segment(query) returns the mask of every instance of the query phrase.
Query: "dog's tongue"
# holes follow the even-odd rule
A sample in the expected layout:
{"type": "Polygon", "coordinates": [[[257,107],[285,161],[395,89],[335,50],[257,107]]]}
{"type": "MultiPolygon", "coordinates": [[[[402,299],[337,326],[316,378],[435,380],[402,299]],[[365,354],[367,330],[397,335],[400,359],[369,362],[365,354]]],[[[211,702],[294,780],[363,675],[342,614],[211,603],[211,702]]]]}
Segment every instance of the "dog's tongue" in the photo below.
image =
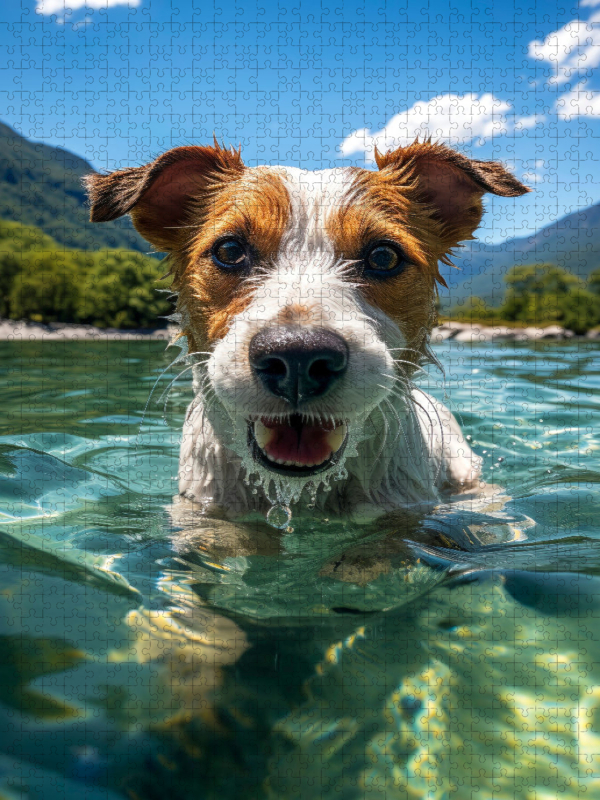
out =
{"type": "Polygon", "coordinates": [[[317,425],[303,422],[299,416],[295,415],[285,420],[278,420],[263,418],[254,422],[254,435],[257,443],[269,459],[277,463],[308,467],[320,465],[342,446],[346,433],[346,426],[342,424],[317,425]]]}

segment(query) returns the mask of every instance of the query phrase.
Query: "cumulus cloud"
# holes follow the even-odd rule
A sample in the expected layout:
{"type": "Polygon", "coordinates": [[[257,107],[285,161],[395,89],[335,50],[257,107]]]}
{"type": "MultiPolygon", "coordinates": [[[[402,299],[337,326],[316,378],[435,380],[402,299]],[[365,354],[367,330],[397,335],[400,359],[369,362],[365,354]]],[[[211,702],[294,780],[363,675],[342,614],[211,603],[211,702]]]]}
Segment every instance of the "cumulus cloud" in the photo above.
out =
{"type": "MultiPolygon", "coordinates": [[[[419,101],[410,108],[392,117],[382,129],[374,133],[365,128],[353,132],[339,145],[342,157],[364,152],[366,161],[373,161],[375,145],[381,152],[411,143],[418,136],[432,136],[434,140],[443,140],[450,144],[460,144],[478,139],[483,142],[492,136],[504,135],[514,130],[517,120],[511,112],[511,105],[489,93],[479,95],[471,93],[465,95],[447,94],[438,96],[428,101],[419,101]]],[[[522,117],[523,127],[530,127],[538,121],[538,117],[522,117]]]]}
{"type": "Polygon", "coordinates": [[[59,14],[63,16],[68,12],[77,10],[82,8],[95,9],[103,9],[121,5],[126,5],[130,7],[136,7],[141,4],[141,0],[36,0],[36,12],[45,15],[59,14]]]}
{"type": "Polygon", "coordinates": [[[573,90],[561,96],[556,103],[556,111],[559,118],[568,122],[577,117],[600,118],[600,92],[588,91],[584,91],[584,82],[580,82],[573,90]]]}
{"type": "MultiPolygon", "coordinates": [[[[583,70],[592,69],[600,65],[600,13],[595,13],[588,21],[574,20],[568,23],[560,29],[549,34],[543,41],[535,40],[529,43],[529,56],[539,61],[544,61],[552,65],[554,70],[553,83],[564,83],[572,74],[583,70]]],[[[594,5],[600,5],[600,0],[594,0],[594,5]]],[[[592,0],[589,0],[588,5],[592,6],[592,0]]]]}

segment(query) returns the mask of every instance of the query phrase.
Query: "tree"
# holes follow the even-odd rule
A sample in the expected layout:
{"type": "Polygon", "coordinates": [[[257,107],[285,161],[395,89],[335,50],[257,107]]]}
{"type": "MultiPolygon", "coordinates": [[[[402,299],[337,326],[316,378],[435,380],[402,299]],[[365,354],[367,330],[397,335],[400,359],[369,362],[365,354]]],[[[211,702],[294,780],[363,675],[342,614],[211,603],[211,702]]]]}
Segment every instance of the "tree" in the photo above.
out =
{"type": "Polygon", "coordinates": [[[0,222],[0,316],[15,319],[26,319],[39,322],[76,322],[92,324],[102,327],[153,327],[164,325],[164,317],[171,313],[172,307],[165,295],[157,291],[160,287],[158,281],[166,270],[157,260],[129,250],[103,250],[94,252],[63,248],[36,228],[13,222],[0,222]]]}
{"type": "Polygon", "coordinates": [[[505,319],[511,321],[520,321],[535,325],[563,321],[563,304],[566,297],[573,289],[583,289],[583,283],[578,277],[553,264],[514,266],[505,277],[507,288],[505,299],[499,314],[505,319]]]}
{"type": "Polygon", "coordinates": [[[562,316],[561,321],[564,326],[577,334],[583,334],[595,326],[600,323],[600,296],[582,288],[576,287],[569,292],[562,298],[561,305],[561,310],[562,316]]]}
{"type": "Polygon", "coordinates": [[[600,269],[599,269],[592,272],[589,277],[588,282],[588,289],[596,295],[600,295],[600,269]]]}

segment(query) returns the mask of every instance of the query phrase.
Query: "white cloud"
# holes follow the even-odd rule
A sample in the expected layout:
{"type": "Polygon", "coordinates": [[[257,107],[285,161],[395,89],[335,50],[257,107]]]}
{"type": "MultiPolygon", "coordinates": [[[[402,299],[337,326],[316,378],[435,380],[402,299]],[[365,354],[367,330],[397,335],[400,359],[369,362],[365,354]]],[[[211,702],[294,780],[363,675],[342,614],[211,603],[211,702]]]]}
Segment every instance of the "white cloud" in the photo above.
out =
{"type": "Polygon", "coordinates": [[[122,5],[126,5],[130,7],[136,7],[141,4],[141,0],[36,0],[36,12],[45,15],[59,14],[64,15],[70,11],[74,11],[84,7],[90,9],[102,9],[122,5]]]}
{"type": "MultiPolygon", "coordinates": [[[[511,105],[489,93],[479,95],[471,93],[463,95],[447,94],[438,96],[428,101],[419,101],[410,108],[392,117],[382,130],[372,133],[365,128],[353,132],[340,144],[340,151],[343,157],[363,152],[367,161],[373,161],[375,145],[381,152],[409,144],[418,136],[432,136],[434,140],[443,140],[451,144],[470,142],[476,139],[485,140],[494,135],[504,135],[514,129],[517,121],[511,113],[511,105]]],[[[532,127],[531,117],[523,117],[524,127],[532,127]]]]}
{"type": "Polygon", "coordinates": [[[518,118],[515,119],[515,128],[518,130],[530,129],[539,123],[544,122],[546,118],[545,115],[534,114],[536,115],[527,116],[518,118]]]}
{"type": "Polygon", "coordinates": [[[526,184],[532,185],[536,185],[539,183],[543,182],[544,178],[543,174],[539,174],[534,172],[526,172],[522,174],[522,179],[526,184]]]}
{"type": "Polygon", "coordinates": [[[573,118],[578,117],[600,118],[600,92],[587,91],[583,90],[584,82],[580,82],[572,91],[561,96],[556,103],[556,111],[559,118],[568,122],[573,118]]]}
{"type": "MultiPolygon", "coordinates": [[[[600,12],[590,17],[589,21],[574,20],[568,23],[562,28],[549,34],[543,41],[535,40],[529,43],[529,56],[539,61],[546,61],[553,66],[555,74],[551,82],[560,84],[568,80],[572,73],[576,73],[582,70],[592,69],[600,65],[600,12]]],[[[595,4],[600,4],[600,0],[594,0],[595,4]]],[[[592,0],[588,3],[592,6],[592,0]]]]}
{"type": "Polygon", "coordinates": [[[600,0],[580,0],[580,4],[579,2],[580,7],[594,7],[600,5],[600,0]]]}
{"type": "Polygon", "coordinates": [[[532,163],[531,160],[528,161],[528,168],[522,175],[522,180],[527,184],[532,185],[536,185],[543,182],[545,178],[545,159],[537,159],[533,161],[533,167],[529,166],[532,163]]]}

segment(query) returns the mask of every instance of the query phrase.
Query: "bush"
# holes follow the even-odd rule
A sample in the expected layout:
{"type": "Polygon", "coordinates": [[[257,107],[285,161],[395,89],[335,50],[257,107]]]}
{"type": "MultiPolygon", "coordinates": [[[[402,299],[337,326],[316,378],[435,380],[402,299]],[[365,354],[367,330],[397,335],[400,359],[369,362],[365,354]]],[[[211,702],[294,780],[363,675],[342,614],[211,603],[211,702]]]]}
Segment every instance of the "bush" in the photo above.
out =
{"type": "Polygon", "coordinates": [[[59,322],[76,321],[76,311],[79,299],[80,282],[79,277],[81,270],[70,252],[50,251],[22,253],[18,261],[19,269],[14,277],[8,297],[9,317],[13,319],[25,319],[42,322],[59,322]]]}
{"type": "Polygon", "coordinates": [[[120,327],[124,328],[155,327],[166,324],[161,318],[171,313],[172,307],[166,296],[157,291],[165,267],[155,260],[133,251],[121,250],[104,250],[96,252],[62,249],[49,238],[34,228],[13,223],[0,223],[0,316],[42,322],[75,322],[91,324],[101,327],[120,327]]]}
{"type": "Polygon", "coordinates": [[[93,266],[88,270],[79,294],[79,301],[76,314],[78,321],[85,321],[100,327],[117,327],[121,328],[154,327],[163,323],[159,318],[172,312],[171,304],[165,299],[165,295],[157,291],[157,280],[166,269],[154,260],[130,251],[120,250],[105,250],[93,254],[93,266]]]}
{"type": "Polygon", "coordinates": [[[449,317],[472,323],[493,320],[498,313],[498,310],[491,307],[482,299],[476,296],[466,297],[463,303],[452,308],[449,313],[449,317]]]}
{"type": "Polygon", "coordinates": [[[581,288],[575,288],[565,295],[561,302],[561,321],[564,326],[577,334],[583,334],[600,323],[600,299],[598,295],[581,288]]]}
{"type": "Polygon", "coordinates": [[[500,310],[501,315],[505,320],[519,321],[534,325],[562,321],[562,303],[564,298],[572,289],[582,286],[580,279],[560,267],[550,264],[520,266],[512,268],[505,278],[507,289],[504,302],[500,310]]]}
{"type": "Polygon", "coordinates": [[[450,313],[451,317],[462,321],[496,323],[509,322],[540,326],[556,323],[581,334],[600,324],[600,269],[590,274],[587,286],[575,275],[553,264],[515,266],[506,276],[507,291],[502,306],[497,309],[486,305],[485,301],[477,297],[468,298],[461,306],[454,307],[450,313]]]}
{"type": "Polygon", "coordinates": [[[578,277],[554,264],[517,266],[506,275],[507,290],[504,302],[499,313],[505,320],[522,322],[532,325],[542,325],[550,323],[558,323],[580,335],[600,323],[600,300],[593,290],[597,283],[600,292],[600,274],[591,273],[588,290],[578,277]]]}

